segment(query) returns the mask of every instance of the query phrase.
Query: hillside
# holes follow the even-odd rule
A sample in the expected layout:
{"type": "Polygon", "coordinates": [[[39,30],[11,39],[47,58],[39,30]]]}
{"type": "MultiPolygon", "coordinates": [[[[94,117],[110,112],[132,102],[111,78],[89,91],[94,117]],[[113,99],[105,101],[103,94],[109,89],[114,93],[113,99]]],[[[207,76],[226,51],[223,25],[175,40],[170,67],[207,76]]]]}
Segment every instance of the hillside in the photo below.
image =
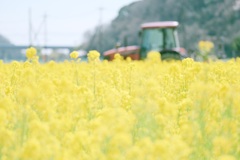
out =
{"type": "Polygon", "coordinates": [[[140,24],[145,22],[156,21],[174,20],[179,21],[180,25],[179,29],[180,45],[188,50],[195,50],[198,41],[203,40],[210,40],[214,42],[216,50],[224,49],[228,56],[231,56],[231,45],[232,41],[236,36],[240,36],[240,32],[239,28],[240,24],[240,12],[239,8],[236,8],[236,0],[204,0],[200,1],[192,0],[183,0],[180,2],[176,0],[145,0],[141,1],[137,1],[121,8],[116,18],[112,20],[110,24],[96,28],[94,32],[86,37],[86,41],[81,47],[87,50],[96,49],[102,52],[114,47],[117,41],[123,44],[134,45],[138,44],[138,33],[140,24]]]}
{"type": "Polygon", "coordinates": [[[1,46],[11,46],[13,45],[8,39],[1,35],[0,36],[0,60],[3,60],[7,62],[13,60],[21,60],[23,59],[23,55],[18,53],[20,53],[20,50],[14,49],[2,49],[1,46]]]}
{"type": "Polygon", "coordinates": [[[6,39],[6,38],[1,35],[0,36],[0,45],[11,45],[10,41],[6,39]]]}

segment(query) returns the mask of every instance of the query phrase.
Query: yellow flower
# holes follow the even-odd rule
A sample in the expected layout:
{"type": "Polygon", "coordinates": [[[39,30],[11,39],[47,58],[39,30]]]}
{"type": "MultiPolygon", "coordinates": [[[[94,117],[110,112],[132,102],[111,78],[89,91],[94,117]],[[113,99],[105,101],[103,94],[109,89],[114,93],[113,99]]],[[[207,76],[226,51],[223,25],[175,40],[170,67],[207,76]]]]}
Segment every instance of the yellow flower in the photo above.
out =
{"type": "Polygon", "coordinates": [[[36,48],[32,47],[31,47],[27,49],[26,52],[26,56],[28,59],[32,59],[36,56],[37,52],[36,48]]]}
{"type": "Polygon", "coordinates": [[[92,62],[99,61],[100,53],[99,52],[95,50],[93,50],[89,51],[89,53],[87,55],[89,63],[90,62],[92,62]]]}
{"type": "Polygon", "coordinates": [[[114,60],[116,61],[120,61],[124,59],[123,58],[119,53],[116,53],[114,56],[114,60]]]}
{"type": "Polygon", "coordinates": [[[224,155],[220,156],[217,160],[235,160],[237,159],[233,156],[229,155],[224,155]]]}
{"type": "Polygon", "coordinates": [[[147,56],[147,60],[150,60],[152,62],[157,62],[161,61],[161,54],[159,52],[155,51],[151,51],[149,52],[148,52],[147,56]]]}
{"type": "Polygon", "coordinates": [[[198,47],[200,51],[207,52],[208,53],[209,52],[214,48],[214,44],[210,41],[201,41],[198,43],[198,47]]]}
{"type": "Polygon", "coordinates": [[[77,59],[79,55],[80,54],[76,51],[74,51],[70,53],[70,57],[73,59],[77,59]]]}
{"type": "MultiPolygon", "coordinates": [[[[52,61],[45,64],[35,65],[33,61],[37,60],[37,56],[25,62],[0,63],[0,160],[19,159],[49,159],[66,160],[84,159],[88,160],[97,159],[101,160],[108,159],[125,159],[129,160],[136,159],[163,159],[196,160],[200,159],[223,160],[238,160],[240,151],[239,142],[240,137],[239,130],[239,119],[240,109],[239,105],[240,87],[240,75],[240,59],[236,61],[200,63],[188,58],[180,62],[162,63],[158,52],[153,52],[148,55],[149,60],[113,63],[106,61],[98,64],[100,53],[96,51],[90,51],[88,56],[90,63],[78,63],[78,58],[72,60],[74,64],[68,61],[59,63],[52,61]]],[[[115,58],[121,58],[118,54],[115,58]]]]}
{"type": "Polygon", "coordinates": [[[39,62],[39,56],[35,56],[32,60],[33,64],[38,64],[39,62]]]}
{"type": "Polygon", "coordinates": [[[78,58],[77,60],[78,64],[81,60],[81,58],[78,58]]]}
{"type": "Polygon", "coordinates": [[[11,143],[13,142],[14,136],[13,138],[13,133],[9,130],[5,128],[0,128],[0,146],[7,146],[11,145],[11,143]]]}
{"type": "Polygon", "coordinates": [[[42,151],[41,153],[41,148],[40,141],[36,139],[30,139],[32,140],[28,140],[25,144],[22,149],[22,153],[20,155],[21,158],[26,159],[34,158],[35,159],[40,159],[41,157],[42,151]]]}
{"type": "Polygon", "coordinates": [[[127,57],[126,60],[127,62],[131,62],[132,61],[131,57],[127,57]]]}

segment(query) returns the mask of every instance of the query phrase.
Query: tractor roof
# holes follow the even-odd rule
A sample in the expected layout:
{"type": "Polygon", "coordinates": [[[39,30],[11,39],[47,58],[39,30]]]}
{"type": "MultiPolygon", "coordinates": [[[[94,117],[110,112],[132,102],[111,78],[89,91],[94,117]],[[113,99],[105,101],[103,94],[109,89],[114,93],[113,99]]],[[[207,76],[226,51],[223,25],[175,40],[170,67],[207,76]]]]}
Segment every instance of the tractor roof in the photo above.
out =
{"type": "Polygon", "coordinates": [[[142,29],[151,28],[175,28],[180,24],[176,21],[160,21],[158,22],[151,22],[142,24],[141,27],[142,29]]]}

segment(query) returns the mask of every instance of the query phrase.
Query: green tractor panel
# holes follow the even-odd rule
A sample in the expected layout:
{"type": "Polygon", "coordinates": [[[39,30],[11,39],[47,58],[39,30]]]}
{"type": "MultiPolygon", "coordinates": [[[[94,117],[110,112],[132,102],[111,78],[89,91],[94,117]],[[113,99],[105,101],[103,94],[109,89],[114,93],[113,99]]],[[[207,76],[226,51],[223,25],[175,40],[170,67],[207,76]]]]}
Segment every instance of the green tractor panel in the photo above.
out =
{"type": "Polygon", "coordinates": [[[164,60],[180,60],[186,57],[186,53],[185,49],[180,47],[179,42],[177,31],[177,26],[178,28],[179,23],[175,21],[162,21],[160,22],[155,22],[145,23],[141,25],[141,30],[139,33],[140,42],[140,46],[129,46],[112,49],[105,52],[104,53],[104,58],[109,60],[113,60],[114,59],[114,55],[117,53],[121,54],[124,58],[131,57],[133,61],[134,60],[141,60],[146,59],[147,55],[150,51],[157,51],[161,53],[161,59],[164,60]]]}

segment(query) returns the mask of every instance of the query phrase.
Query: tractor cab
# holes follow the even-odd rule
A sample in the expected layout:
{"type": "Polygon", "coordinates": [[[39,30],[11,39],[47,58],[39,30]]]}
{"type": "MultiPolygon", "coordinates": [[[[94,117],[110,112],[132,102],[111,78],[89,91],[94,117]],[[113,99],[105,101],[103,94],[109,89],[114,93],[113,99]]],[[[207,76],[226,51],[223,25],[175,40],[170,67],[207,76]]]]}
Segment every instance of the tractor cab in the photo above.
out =
{"type": "Polygon", "coordinates": [[[173,21],[163,21],[161,22],[157,22],[145,23],[141,25],[141,30],[139,33],[140,42],[140,46],[129,46],[125,47],[117,48],[104,52],[104,57],[110,60],[114,59],[114,54],[118,53],[122,55],[124,58],[129,57],[130,57],[134,60],[141,60],[146,59],[147,55],[150,51],[157,51],[161,53],[161,59],[164,60],[181,60],[184,55],[185,50],[182,48],[180,48],[177,31],[178,23],[179,22],[173,21]]]}
{"type": "Polygon", "coordinates": [[[141,30],[139,34],[141,43],[140,54],[141,59],[145,59],[147,57],[147,53],[151,51],[159,51],[161,54],[161,58],[165,60],[166,59],[173,59],[180,60],[181,56],[178,50],[180,48],[177,31],[178,22],[173,21],[169,22],[170,21],[167,21],[163,22],[158,22],[146,23],[141,26],[141,30]]]}

